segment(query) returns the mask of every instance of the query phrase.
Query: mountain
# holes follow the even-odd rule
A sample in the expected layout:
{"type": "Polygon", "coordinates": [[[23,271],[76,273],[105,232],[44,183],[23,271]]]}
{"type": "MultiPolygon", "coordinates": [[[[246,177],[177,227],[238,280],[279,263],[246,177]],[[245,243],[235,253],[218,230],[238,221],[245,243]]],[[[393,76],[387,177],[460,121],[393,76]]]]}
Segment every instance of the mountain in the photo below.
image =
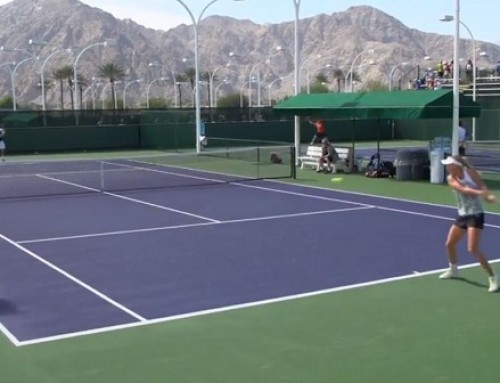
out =
{"type": "MultiPolygon", "coordinates": [[[[169,76],[167,89],[156,86],[151,88],[151,96],[174,95],[171,72],[180,73],[193,66],[193,27],[182,25],[165,32],[146,28],[130,20],[118,20],[108,13],[75,0],[15,0],[0,7],[0,17],[4,22],[0,34],[0,45],[27,50],[30,54],[41,57],[40,63],[57,47],[73,48],[75,52],[96,42],[109,41],[108,47],[93,47],[81,55],[77,70],[88,80],[97,75],[97,67],[104,63],[113,62],[124,66],[127,80],[142,79],[142,84],[131,86],[127,91],[128,106],[145,102],[146,84],[160,76],[169,76]],[[49,42],[45,46],[27,45],[30,39],[49,42]],[[161,63],[167,67],[163,73],[161,68],[148,66],[150,62],[161,63]]],[[[452,58],[452,37],[422,32],[407,27],[396,19],[372,7],[360,6],[329,15],[324,14],[300,20],[302,59],[311,58],[308,65],[304,65],[312,76],[324,70],[326,64],[348,71],[353,59],[362,51],[374,50],[373,54],[365,53],[356,63],[364,64],[373,59],[376,64],[355,69],[363,80],[378,79],[386,83],[392,67],[403,62],[412,63],[403,70],[409,73],[407,78],[415,78],[417,65],[424,67],[433,66],[440,60],[452,58]],[[424,56],[431,56],[433,60],[425,61],[424,56]],[[321,59],[315,58],[319,54],[323,55],[321,59]]],[[[203,20],[199,27],[199,48],[200,70],[211,71],[218,67],[217,79],[230,78],[233,91],[238,92],[248,79],[251,70],[257,62],[262,83],[267,84],[282,77],[273,87],[273,97],[291,94],[293,87],[293,58],[294,22],[288,22],[279,24],[261,25],[249,21],[220,16],[212,16],[203,20]],[[234,53],[231,67],[222,68],[229,60],[230,51],[234,53]],[[285,48],[279,52],[275,49],[279,46],[285,48]]],[[[39,64],[29,64],[19,66],[16,76],[16,92],[18,101],[24,105],[41,103],[39,84],[39,64]]],[[[488,57],[478,56],[478,67],[492,66],[500,56],[500,46],[477,41],[477,48],[488,53],[488,57]]],[[[46,79],[50,79],[53,70],[64,65],[72,65],[74,57],[66,53],[60,53],[51,58],[44,71],[46,79]]],[[[8,69],[0,67],[0,95],[10,93],[11,85],[8,69]]],[[[27,53],[2,51],[0,64],[28,57],[27,53]]],[[[55,109],[58,96],[57,85],[53,84],[47,92],[49,106],[55,109]]],[[[461,42],[461,51],[471,53],[471,44],[466,40],[461,42]]]]}

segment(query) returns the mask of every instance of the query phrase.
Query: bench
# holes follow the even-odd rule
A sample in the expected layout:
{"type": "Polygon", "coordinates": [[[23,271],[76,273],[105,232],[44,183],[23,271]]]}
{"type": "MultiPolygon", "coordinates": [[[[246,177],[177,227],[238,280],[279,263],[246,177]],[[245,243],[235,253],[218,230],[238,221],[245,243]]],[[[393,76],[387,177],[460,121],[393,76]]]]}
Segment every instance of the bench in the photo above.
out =
{"type": "MultiPolygon", "coordinates": [[[[333,173],[335,173],[339,170],[345,172],[351,172],[353,168],[353,152],[352,148],[348,147],[342,147],[334,146],[338,158],[332,165],[333,173]]],[[[308,146],[305,156],[300,156],[299,159],[301,165],[301,169],[304,169],[307,165],[313,169],[317,169],[318,161],[322,154],[322,147],[320,146],[310,145],[312,146],[308,146]]]]}

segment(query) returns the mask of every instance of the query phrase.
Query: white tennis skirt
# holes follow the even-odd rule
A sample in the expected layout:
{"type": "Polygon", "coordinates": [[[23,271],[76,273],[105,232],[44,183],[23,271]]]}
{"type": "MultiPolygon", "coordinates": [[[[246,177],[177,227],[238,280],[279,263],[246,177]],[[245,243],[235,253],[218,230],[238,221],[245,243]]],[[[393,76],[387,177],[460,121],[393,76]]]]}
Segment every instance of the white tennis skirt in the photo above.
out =
{"type": "Polygon", "coordinates": [[[5,142],[4,141],[0,141],[0,150],[5,150],[6,148],[5,142]]]}

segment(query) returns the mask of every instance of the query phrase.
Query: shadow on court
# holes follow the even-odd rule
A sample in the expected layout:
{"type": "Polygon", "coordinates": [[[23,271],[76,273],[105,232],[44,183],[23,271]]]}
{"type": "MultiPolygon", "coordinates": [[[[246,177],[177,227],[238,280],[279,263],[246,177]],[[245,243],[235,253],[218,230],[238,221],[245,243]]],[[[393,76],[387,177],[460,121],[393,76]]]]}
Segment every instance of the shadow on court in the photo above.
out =
{"type": "Polygon", "coordinates": [[[459,277],[457,278],[453,278],[454,281],[456,281],[468,284],[472,286],[473,286],[484,289],[484,288],[488,288],[488,285],[483,283],[482,283],[472,280],[463,277],[459,277]]]}
{"type": "Polygon", "coordinates": [[[18,309],[16,305],[12,302],[8,300],[0,298],[0,316],[6,315],[10,315],[18,313],[18,309]]]}

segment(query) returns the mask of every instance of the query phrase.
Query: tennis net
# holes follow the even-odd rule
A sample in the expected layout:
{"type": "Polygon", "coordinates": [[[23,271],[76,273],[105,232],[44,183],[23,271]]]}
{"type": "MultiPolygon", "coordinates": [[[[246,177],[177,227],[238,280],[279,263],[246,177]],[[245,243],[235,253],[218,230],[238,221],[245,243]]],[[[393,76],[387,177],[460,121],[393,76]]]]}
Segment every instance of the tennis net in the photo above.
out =
{"type": "Polygon", "coordinates": [[[42,196],[124,191],[212,185],[252,180],[288,178],[295,176],[294,157],[293,146],[269,146],[265,147],[237,148],[220,150],[206,149],[201,153],[173,153],[142,156],[132,156],[120,158],[23,161],[10,161],[0,164],[0,199],[42,196]]]}
{"type": "Polygon", "coordinates": [[[467,143],[466,154],[472,163],[478,170],[496,172],[500,172],[500,141],[471,141],[467,143]]]}

